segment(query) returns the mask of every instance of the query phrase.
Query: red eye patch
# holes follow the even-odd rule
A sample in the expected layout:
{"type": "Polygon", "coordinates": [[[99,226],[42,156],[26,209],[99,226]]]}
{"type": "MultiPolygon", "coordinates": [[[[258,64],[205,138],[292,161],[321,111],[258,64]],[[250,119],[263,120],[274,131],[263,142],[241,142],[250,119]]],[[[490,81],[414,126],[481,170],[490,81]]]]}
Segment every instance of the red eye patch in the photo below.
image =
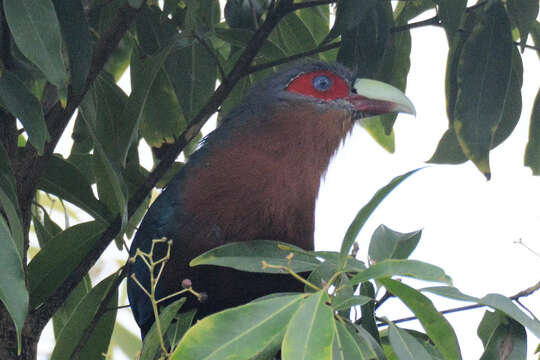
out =
{"type": "Polygon", "coordinates": [[[304,95],[313,97],[328,101],[346,97],[349,93],[349,87],[343,79],[334,73],[329,71],[316,71],[302,74],[292,81],[287,88],[287,91],[298,93],[304,95]],[[329,80],[331,84],[324,84],[327,86],[317,88],[316,85],[320,85],[321,81],[321,77],[329,80]],[[325,91],[321,89],[325,87],[325,91]]]}

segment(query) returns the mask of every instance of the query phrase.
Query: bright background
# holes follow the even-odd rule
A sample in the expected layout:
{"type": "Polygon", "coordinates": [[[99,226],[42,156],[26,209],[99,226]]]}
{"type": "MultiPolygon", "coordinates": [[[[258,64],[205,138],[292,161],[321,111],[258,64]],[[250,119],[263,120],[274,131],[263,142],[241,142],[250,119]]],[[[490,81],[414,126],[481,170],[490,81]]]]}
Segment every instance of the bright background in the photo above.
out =
{"type": "MultiPolygon", "coordinates": [[[[540,253],[540,178],[531,176],[531,171],[523,166],[523,156],[528,135],[528,126],[533,102],[540,83],[540,63],[534,51],[526,50],[524,54],[523,110],[520,122],[508,140],[491,152],[492,181],[487,182],[483,176],[470,162],[462,165],[432,165],[413,175],[388,196],[367,223],[357,240],[360,246],[359,259],[366,261],[368,244],[374,229],[382,223],[397,231],[408,232],[423,229],[423,236],[411,258],[432,263],[443,268],[462,292],[479,297],[494,292],[510,296],[540,281],[540,257],[515,241],[520,240],[535,251],[540,253]]],[[[318,249],[338,250],[345,231],[357,212],[377,190],[395,176],[426,165],[424,161],[430,158],[447,126],[444,91],[444,76],[447,51],[446,38],[442,29],[431,26],[412,30],[413,49],[407,89],[407,94],[416,106],[417,116],[400,115],[395,126],[396,138],[396,153],[390,154],[377,145],[359,125],[334,158],[321,187],[316,212],[316,245],[318,249]]],[[[475,333],[485,308],[447,316],[458,335],[464,359],[478,359],[483,351],[481,342],[475,333]]],[[[92,271],[94,283],[115,270],[127,259],[127,252],[120,252],[113,244],[92,271]]],[[[377,315],[395,319],[409,316],[410,312],[395,300],[390,300],[378,310],[377,315]]],[[[51,325],[46,328],[39,346],[39,359],[47,359],[54,345],[51,325]]],[[[118,311],[118,320],[138,335],[138,329],[127,308],[118,311]]],[[[521,300],[535,315],[540,315],[540,293],[521,300]]],[[[439,310],[469,304],[432,297],[439,310]]],[[[71,126],[62,140],[58,151],[67,156],[71,147],[71,126]]],[[[539,341],[529,332],[528,343],[530,360],[539,341]]],[[[151,167],[150,150],[142,145],[140,152],[141,158],[151,167]]],[[[129,74],[120,82],[129,93],[129,74]]],[[[127,359],[123,353],[115,350],[112,359],[127,359]]],[[[400,326],[419,329],[418,322],[408,322],[400,326]]],[[[434,12],[427,12],[415,21],[433,16],[434,12]]],[[[54,219],[63,225],[63,216],[54,219]]],[[[121,297],[126,304],[125,293],[122,289],[121,297]]],[[[213,124],[208,124],[204,130],[209,131],[213,124]]],[[[424,286],[418,282],[409,282],[416,286],[424,286]]],[[[80,214],[81,221],[88,218],[80,214]]]]}

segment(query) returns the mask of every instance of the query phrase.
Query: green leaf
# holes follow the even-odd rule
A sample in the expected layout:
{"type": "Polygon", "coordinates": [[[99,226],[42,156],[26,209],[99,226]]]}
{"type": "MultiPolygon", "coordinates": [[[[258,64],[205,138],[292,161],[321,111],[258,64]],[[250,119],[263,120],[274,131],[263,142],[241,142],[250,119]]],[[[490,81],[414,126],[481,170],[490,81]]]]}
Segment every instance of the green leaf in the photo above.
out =
{"type": "Polygon", "coordinates": [[[448,360],[461,359],[461,355],[456,335],[453,329],[443,315],[439,313],[430,300],[418,291],[400,282],[389,279],[379,279],[380,283],[393,295],[401,299],[406,306],[413,312],[420,322],[428,335],[442,355],[448,360]]]}
{"type": "MultiPolygon", "coordinates": [[[[324,261],[314,268],[314,270],[310,272],[307,280],[312,284],[320,288],[323,288],[334,274],[337,272],[337,264],[329,261],[324,261]]],[[[306,284],[305,284],[304,288],[304,292],[314,292],[317,290],[306,284]]]]}
{"type": "Polygon", "coordinates": [[[484,348],[488,345],[489,339],[497,327],[503,323],[507,322],[506,317],[502,312],[498,311],[494,311],[494,312],[486,310],[477,330],[477,334],[482,341],[484,348]]]}
{"type": "Polygon", "coordinates": [[[109,349],[113,349],[117,348],[121,350],[125,355],[129,359],[136,359],[140,353],[141,343],[140,335],[138,334],[136,335],[131,331],[135,329],[129,329],[117,321],[114,327],[113,333],[109,347],[109,349]]]}
{"type": "MultiPolygon", "coordinates": [[[[96,316],[100,304],[104,299],[112,284],[117,275],[113,274],[96,285],[82,300],[73,312],[73,314],[64,327],[56,341],[56,344],[50,358],[51,360],[72,359],[72,354],[83,336],[86,330],[96,316]]],[[[116,308],[118,305],[118,289],[114,289],[113,295],[109,301],[107,307],[109,310],[99,320],[96,326],[85,345],[82,349],[80,355],[80,359],[98,359],[107,351],[113,330],[116,317],[116,308]]]]}
{"type": "MultiPolygon", "coordinates": [[[[536,47],[540,47],[540,22],[538,21],[536,21],[533,25],[531,31],[531,35],[533,39],[533,41],[536,46],[536,47]]],[[[540,59],[540,53],[538,50],[537,53],[536,51],[537,55],[540,59]]]]}
{"type": "Polygon", "coordinates": [[[38,188],[44,191],[55,195],[74,204],[87,212],[96,219],[106,223],[109,221],[110,216],[105,206],[95,197],[90,184],[81,172],[73,165],[58,155],[53,155],[49,161],[43,178],[38,186],[38,188]]]}
{"type": "Polygon", "coordinates": [[[91,63],[92,57],[92,51],[90,34],[88,25],[81,1],[65,0],[53,0],[60,25],[61,30],[65,43],[69,60],[69,72],[71,76],[70,86],[74,94],[81,94],[84,87],[91,63]]]}
{"type": "Polygon", "coordinates": [[[228,0],[225,6],[224,11],[226,22],[230,28],[240,28],[256,30],[259,25],[260,19],[267,7],[267,0],[228,0]]]}
{"type": "Polygon", "coordinates": [[[362,119],[359,123],[373,138],[384,149],[390,153],[394,153],[395,149],[395,135],[393,129],[387,136],[382,120],[384,115],[380,116],[376,116],[362,119]]]}
{"type": "Polygon", "coordinates": [[[183,336],[189,329],[194,319],[196,313],[196,309],[192,309],[177,314],[172,325],[169,328],[167,332],[167,336],[169,343],[174,348],[183,336]]]}
{"type": "Polygon", "coordinates": [[[414,336],[409,334],[408,332],[397,327],[392,322],[388,322],[389,328],[388,334],[390,343],[395,353],[400,360],[431,360],[433,359],[424,347],[414,336]]]}
{"type": "Polygon", "coordinates": [[[357,284],[372,279],[379,279],[398,275],[405,276],[428,281],[434,281],[447,283],[451,283],[451,279],[445,274],[444,270],[434,265],[415,260],[407,260],[387,259],[378,262],[364,271],[359,273],[351,278],[349,282],[349,285],[357,284]]]}
{"type": "Polygon", "coordinates": [[[307,359],[311,360],[331,358],[332,350],[332,346],[334,339],[334,322],[333,313],[330,307],[325,304],[329,299],[328,295],[325,290],[321,290],[307,298],[293,316],[290,321],[284,336],[282,347],[282,360],[300,360],[307,359]]]}
{"type": "Polygon", "coordinates": [[[91,291],[92,287],[90,278],[87,274],[83,279],[71,293],[58,310],[53,317],[53,327],[54,331],[55,339],[59,338],[61,332],[74,314],[77,307],[87,294],[91,291]]]}
{"type": "MultiPolygon", "coordinates": [[[[172,20],[164,16],[163,12],[157,6],[151,5],[153,6],[146,6],[141,9],[135,21],[136,26],[137,38],[140,49],[139,54],[132,56],[132,62],[135,59],[144,55],[153,55],[159,51],[169,46],[178,34],[176,27],[172,20]]],[[[138,50],[137,46],[134,50],[138,50]]]]}
{"type": "MultiPolygon", "coordinates": [[[[314,39],[318,44],[322,42],[329,32],[329,28],[330,10],[328,5],[321,5],[317,6],[305,8],[298,11],[297,14],[306,26],[310,31],[314,39]]],[[[301,0],[305,2],[310,0],[301,0]]]]}
{"type": "Polygon", "coordinates": [[[337,7],[336,16],[334,24],[330,32],[324,41],[324,42],[328,42],[336,38],[340,35],[352,29],[362,22],[369,13],[369,11],[377,5],[377,0],[358,1],[356,0],[339,0],[337,7]]]}
{"type": "Polygon", "coordinates": [[[61,51],[62,47],[62,40],[59,22],[52,2],[39,0],[4,0],[3,2],[6,19],[18,49],[33,63],[39,68],[50,82],[60,88],[65,88],[67,80],[67,74],[61,51]]]}
{"type": "MultiPolygon", "coordinates": [[[[354,27],[347,31],[342,33],[341,40],[341,45],[338,54],[337,61],[349,67],[359,77],[374,78],[378,72],[382,62],[390,29],[393,24],[392,9],[390,2],[382,2],[378,1],[375,6],[370,8],[367,15],[354,27]]],[[[360,2],[365,4],[365,1],[360,2]]]]}
{"type": "MultiPolygon", "coordinates": [[[[380,339],[379,332],[376,322],[375,317],[375,302],[369,302],[361,306],[361,312],[362,316],[359,321],[359,324],[377,343],[380,343],[380,339]]],[[[367,281],[360,285],[360,295],[365,296],[372,298],[376,298],[375,289],[372,283],[367,281]]]]}
{"type": "Polygon", "coordinates": [[[354,306],[358,306],[366,304],[371,301],[374,301],[374,299],[370,297],[361,295],[355,295],[345,298],[341,298],[339,302],[335,301],[332,305],[333,310],[342,310],[350,308],[354,306]]]}
{"type": "Polygon", "coordinates": [[[532,29],[539,12],[539,1],[535,0],[508,0],[506,3],[509,16],[512,20],[519,30],[521,51],[524,52],[525,46],[529,33],[532,29]]]}
{"type": "Polygon", "coordinates": [[[526,149],[525,154],[524,164],[532,169],[533,175],[540,175],[540,88],[534,102],[529,128],[529,137],[526,149]]]}
{"type": "Polygon", "coordinates": [[[524,327],[513,319],[509,318],[505,318],[505,322],[500,324],[494,329],[485,345],[485,350],[480,360],[521,360],[527,358],[527,335],[524,327]]]}
{"type": "Polygon", "coordinates": [[[121,228],[120,233],[122,233],[127,225],[127,187],[124,181],[121,173],[118,167],[110,157],[97,132],[96,126],[98,113],[102,117],[104,110],[100,107],[104,106],[104,99],[97,94],[96,84],[84,99],[79,109],[81,115],[81,119],[85,122],[88,132],[94,143],[95,152],[94,161],[95,166],[94,171],[97,179],[102,179],[101,181],[107,181],[107,186],[113,189],[113,197],[104,199],[101,201],[108,201],[108,205],[119,212],[121,219],[121,228]],[[111,206],[111,202],[116,200],[114,208],[111,206]],[[99,171],[102,171],[103,176],[98,176],[99,171]]]}
{"type": "MultiPolygon", "coordinates": [[[[174,89],[185,119],[189,121],[195,116],[214,92],[217,76],[217,65],[213,55],[199,42],[192,42],[187,46],[175,48],[166,59],[164,66],[174,89]]],[[[156,66],[156,59],[146,62],[151,71],[156,66]]]]}
{"type": "Polygon", "coordinates": [[[46,245],[31,261],[28,266],[28,277],[31,309],[39,305],[55,292],[58,286],[68,277],[71,272],[94,248],[104,230],[104,224],[93,221],[75,225],[63,231],[51,239],[46,245]]]}
{"type": "MultiPolygon", "coordinates": [[[[498,146],[508,138],[516,126],[519,120],[521,112],[522,104],[521,88],[523,80],[523,67],[521,57],[516,47],[513,47],[512,70],[509,87],[504,102],[502,119],[496,128],[491,146],[492,149],[498,146]]],[[[454,130],[452,126],[454,118],[450,118],[450,124],[451,128],[446,131],[441,139],[433,156],[428,162],[435,163],[459,164],[468,161],[461,148],[454,130]]],[[[456,90],[446,89],[449,91],[458,91],[456,90]]],[[[449,116],[453,116],[453,113],[449,114],[449,116]]]]}
{"type": "MultiPolygon", "coordinates": [[[[277,273],[283,273],[281,269],[263,268],[262,262],[265,261],[270,265],[287,266],[288,262],[286,257],[291,253],[291,249],[296,249],[296,246],[281,242],[266,240],[256,240],[254,241],[230,243],[210,250],[190,261],[190,266],[209,265],[226,266],[238,270],[252,272],[277,273]]],[[[295,253],[290,264],[292,271],[299,272],[311,271],[321,263],[313,257],[299,253],[295,253]]]]}
{"type": "Polygon", "coordinates": [[[251,359],[266,351],[270,352],[269,347],[275,352],[277,352],[286,327],[292,316],[303,302],[305,294],[295,294],[270,298],[265,300],[256,301],[211,315],[198,322],[187,332],[174,350],[171,360],[220,360],[232,357],[239,359],[251,359]]]}
{"type": "Polygon", "coordinates": [[[23,259],[24,238],[22,222],[22,216],[20,211],[16,188],[16,182],[7,152],[2,144],[0,144],[0,207],[3,211],[9,225],[10,234],[9,238],[4,239],[6,242],[8,239],[12,242],[10,246],[14,248],[17,252],[19,259],[23,259]]]}
{"type": "Polygon", "coordinates": [[[0,100],[10,113],[20,120],[28,136],[28,140],[38,152],[39,154],[43,154],[45,142],[49,140],[49,135],[40,103],[38,100],[14,74],[9,71],[4,71],[0,79],[0,100]]]}
{"type": "Polygon", "coordinates": [[[398,176],[393,179],[385,186],[377,191],[370,201],[360,210],[346,232],[340,251],[340,262],[343,267],[346,263],[348,253],[354,242],[358,234],[369,217],[388,194],[407,178],[420,169],[416,169],[399,176],[398,176]]]}
{"type": "Polygon", "coordinates": [[[451,287],[433,287],[423,289],[421,290],[434,293],[438,295],[453,299],[464,301],[475,302],[482,305],[489,306],[506,314],[506,315],[520,323],[532,332],[538,337],[540,337],[540,320],[532,319],[513,303],[509,298],[499,294],[489,294],[481,298],[477,298],[463,294],[455,288],[451,287]]]}
{"type": "MultiPolygon", "coordinates": [[[[314,39],[312,34],[299,16],[295,13],[289,13],[280,21],[278,25],[269,36],[270,41],[277,45],[284,50],[287,55],[291,55],[317,48],[317,44],[314,39]]],[[[318,58],[318,55],[314,55],[313,58],[318,58]]]]}
{"type": "Polygon", "coordinates": [[[335,321],[335,327],[334,332],[335,334],[333,348],[333,355],[332,360],[345,360],[354,359],[365,360],[380,359],[377,354],[373,349],[371,345],[367,340],[360,336],[358,336],[347,329],[348,328],[339,321],[335,321]]]}
{"type": "Polygon", "coordinates": [[[461,19],[466,9],[467,5],[467,0],[434,0],[438,5],[438,14],[440,18],[446,34],[447,35],[448,43],[452,44],[454,38],[459,26],[461,19]]]}
{"type": "MultiPolygon", "coordinates": [[[[166,143],[172,143],[175,139],[186,127],[186,122],[175,93],[171,83],[163,67],[157,74],[144,105],[142,122],[140,125],[140,133],[150,147],[159,147],[166,143]]],[[[132,76],[136,76],[139,72],[136,65],[138,62],[134,59],[131,66],[132,76]]],[[[133,53],[137,56],[137,51],[133,53]]]]}
{"type": "Polygon", "coordinates": [[[393,230],[384,225],[380,225],[373,234],[369,245],[368,254],[370,261],[375,263],[387,259],[407,259],[416,247],[422,234],[422,230],[420,230],[408,233],[401,233],[393,230]]]}
{"type": "MultiPolygon", "coordinates": [[[[160,343],[160,335],[155,322],[154,323],[145,337],[144,340],[140,358],[142,360],[148,359],[149,360],[154,360],[161,350],[160,343]]],[[[161,310],[159,317],[160,326],[162,331],[161,336],[164,336],[171,323],[186,300],[187,298],[183,297],[168,305],[165,309],[161,310]]]]}
{"type": "Polygon", "coordinates": [[[399,2],[396,7],[394,11],[394,17],[397,25],[402,25],[407,24],[409,20],[410,20],[430,9],[435,7],[436,3],[432,0],[412,0],[408,1],[399,2]]]}
{"type": "Polygon", "coordinates": [[[497,1],[486,5],[485,12],[473,29],[472,33],[465,42],[457,69],[457,78],[458,90],[455,108],[454,128],[461,147],[464,153],[489,180],[491,174],[489,163],[489,153],[495,131],[502,118],[504,101],[509,86],[512,63],[512,54],[513,42],[510,31],[510,25],[505,11],[501,2],[497,1]]]}
{"type": "Polygon", "coordinates": [[[3,251],[0,251],[0,262],[2,265],[2,270],[0,273],[0,299],[10,315],[16,328],[18,344],[18,352],[21,353],[21,334],[23,326],[28,310],[28,293],[26,288],[21,256],[16,247],[8,225],[0,215],[0,247],[3,251]]]}

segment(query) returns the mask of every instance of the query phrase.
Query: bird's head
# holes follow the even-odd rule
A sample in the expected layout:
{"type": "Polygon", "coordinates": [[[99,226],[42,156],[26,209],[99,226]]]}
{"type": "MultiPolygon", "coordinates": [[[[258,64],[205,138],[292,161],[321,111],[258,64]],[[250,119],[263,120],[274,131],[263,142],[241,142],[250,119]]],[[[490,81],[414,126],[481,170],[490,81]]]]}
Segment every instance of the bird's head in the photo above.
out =
{"type": "Polygon", "coordinates": [[[388,84],[376,80],[356,78],[353,72],[339,64],[330,64],[322,62],[312,62],[310,63],[301,63],[271,77],[254,88],[249,96],[249,102],[253,104],[262,104],[266,103],[279,104],[287,103],[296,106],[311,105],[322,109],[336,109],[348,111],[354,120],[371,116],[395,112],[402,112],[415,115],[415,108],[411,101],[398,89],[388,84]]]}

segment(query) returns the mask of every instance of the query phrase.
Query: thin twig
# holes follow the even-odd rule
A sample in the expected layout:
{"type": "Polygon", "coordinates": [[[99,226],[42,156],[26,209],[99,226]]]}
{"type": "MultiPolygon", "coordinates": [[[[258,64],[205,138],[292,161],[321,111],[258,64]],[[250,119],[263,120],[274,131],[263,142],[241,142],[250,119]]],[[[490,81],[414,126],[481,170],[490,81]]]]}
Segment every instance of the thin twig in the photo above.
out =
{"type": "Polygon", "coordinates": [[[287,57],[276,60],[258,65],[251,66],[247,69],[247,73],[251,74],[252,73],[264,70],[272,67],[277,66],[299,59],[330,50],[337,48],[341,46],[341,42],[335,42],[323,46],[287,57]]]}
{"type": "MultiPolygon", "coordinates": [[[[168,170],[185,146],[195,137],[211,115],[215,112],[232,90],[236,83],[247,74],[246,70],[268,36],[275,27],[284,16],[295,9],[287,2],[280,2],[274,6],[270,6],[267,17],[257,32],[254,34],[226,79],[221,84],[199,112],[190,122],[184,131],[166,151],[161,161],[149,175],[146,180],[129,199],[128,208],[128,216],[131,217],[157,183],[168,170]]],[[[47,301],[43,306],[33,311],[33,316],[40,319],[39,326],[43,327],[61,305],[64,300],[80,281],[105,250],[110,242],[115,238],[120,228],[121,219],[118,215],[101,236],[94,248],[72,272],[62,284],[47,301]]]]}
{"type": "MultiPolygon", "coordinates": [[[[519,303],[517,304],[521,303],[517,300],[523,297],[527,297],[535,292],[540,289],[540,281],[532,286],[526,289],[521,291],[514,295],[508,298],[519,303]]],[[[473,304],[465,306],[452,308],[440,311],[439,313],[446,314],[458,312],[480,308],[488,306],[489,305],[477,304],[473,304]]],[[[415,316],[411,316],[409,317],[401,318],[396,320],[392,320],[393,323],[399,323],[417,320],[419,319],[415,316]]],[[[381,327],[388,325],[386,323],[380,323],[376,326],[381,327]]],[[[524,307],[529,313],[531,312],[528,309],[524,307]]],[[[533,314],[532,317],[536,318],[533,314]]]]}
{"type": "Polygon", "coordinates": [[[411,29],[416,28],[427,26],[437,26],[441,25],[440,19],[438,15],[428,19],[399,26],[394,27],[390,29],[390,32],[393,33],[411,30],[411,29]]]}

